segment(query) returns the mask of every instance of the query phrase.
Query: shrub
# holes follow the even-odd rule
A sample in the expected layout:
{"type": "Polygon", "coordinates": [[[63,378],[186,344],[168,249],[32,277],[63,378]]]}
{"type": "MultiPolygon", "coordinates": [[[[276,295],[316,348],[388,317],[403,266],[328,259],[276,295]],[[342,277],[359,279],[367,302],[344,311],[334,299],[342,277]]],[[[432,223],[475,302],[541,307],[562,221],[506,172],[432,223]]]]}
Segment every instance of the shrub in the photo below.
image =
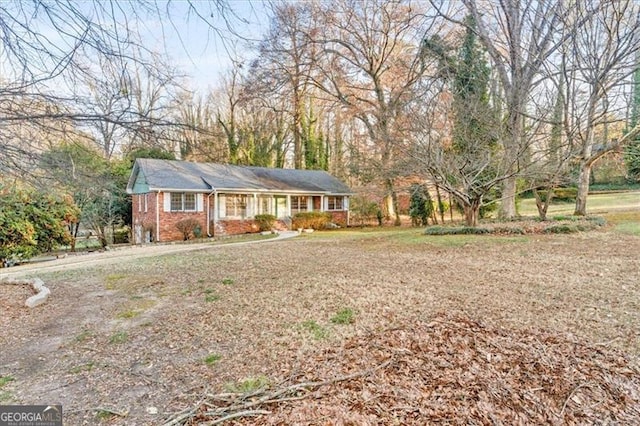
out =
{"type": "Polygon", "coordinates": [[[435,212],[434,206],[426,185],[422,184],[412,184],[410,190],[411,194],[410,199],[409,214],[412,221],[412,226],[428,226],[428,220],[435,212]]]}
{"type": "Polygon", "coordinates": [[[574,202],[576,199],[578,191],[577,188],[569,187],[565,187],[563,188],[556,188],[554,191],[554,199],[561,201],[570,202],[574,202]]]}
{"type": "Polygon", "coordinates": [[[268,231],[272,230],[273,226],[277,219],[275,215],[269,214],[260,214],[255,216],[255,220],[259,227],[260,231],[268,231]]]}
{"type": "Polygon", "coordinates": [[[113,236],[113,240],[114,244],[124,244],[129,242],[130,233],[130,229],[128,227],[124,227],[115,230],[113,236]]]}
{"type": "Polygon", "coordinates": [[[292,226],[295,230],[299,228],[308,229],[320,230],[326,228],[327,224],[331,222],[332,217],[329,213],[313,211],[314,212],[301,212],[294,215],[293,220],[292,226]]]}
{"type": "Polygon", "coordinates": [[[12,189],[5,189],[0,185],[0,266],[13,260],[29,258],[39,253],[50,251],[60,245],[72,244],[73,239],[68,230],[68,225],[78,221],[79,211],[71,198],[57,198],[45,193],[26,190],[12,189]]]}
{"type": "Polygon", "coordinates": [[[200,228],[199,222],[195,219],[191,218],[187,218],[180,221],[175,224],[176,228],[183,234],[183,238],[185,241],[190,239],[192,235],[195,236],[197,231],[196,230],[200,228]]]}
{"type": "Polygon", "coordinates": [[[383,215],[378,205],[375,201],[372,201],[363,196],[351,197],[350,208],[352,220],[352,223],[362,226],[376,220],[381,227],[383,220],[383,215]]]}
{"type": "Polygon", "coordinates": [[[545,233],[558,234],[565,234],[578,232],[580,230],[577,225],[571,224],[559,224],[557,225],[552,225],[545,228],[544,231],[545,233]]]}
{"type": "Polygon", "coordinates": [[[454,227],[438,226],[434,226],[426,229],[424,232],[425,235],[458,235],[481,234],[486,234],[491,232],[488,228],[474,227],[454,227]]]}

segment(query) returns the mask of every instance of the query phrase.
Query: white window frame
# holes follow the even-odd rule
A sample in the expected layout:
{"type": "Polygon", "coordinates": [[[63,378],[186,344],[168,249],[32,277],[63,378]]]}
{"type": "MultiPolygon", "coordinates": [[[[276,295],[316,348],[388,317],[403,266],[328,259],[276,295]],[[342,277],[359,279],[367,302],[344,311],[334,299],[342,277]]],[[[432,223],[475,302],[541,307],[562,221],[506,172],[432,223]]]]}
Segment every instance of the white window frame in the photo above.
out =
{"type": "Polygon", "coordinates": [[[249,199],[248,194],[225,194],[224,196],[225,200],[224,205],[224,213],[223,217],[233,219],[243,219],[247,217],[249,206],[248,207],[249,199]]]}
{"type": "Polygon", "coordinates": [[[256,212],[258,214],[273,214],[273,198],[270,196],[261,195],[257,197],[257,201],[256,212]],[[266,208],[264,207],[266,203],[266,208]]]}
{"type": "Polygon", "coordinates": [[[327,196],[327,210],[330,211],[343,211],[345,205],[344,196],[327,196]],[[337,204],[338,200],[340,205],[337,209],[337,204]]]}
{"type": "Polygon", "coordinates": [[[170,196],[170,212],[194,212],[198,211],[198,198],[197,194],[193,193],[187,193],[171,192],[169,196],[170,196]],[[186,199],[191,197],[193,197],[193,208],[186,208],[188,203],[191,201],[186,199]]]}
{"type": "Polygon", "coordinates": [[[291,216],[297,213],[310,211],[309,206],[309,202],[310,196],[295,196],[291,195],[291,216]],[[297,207],[294,207],[294,203],[295,205],[297,207]],[[304,202],[301,200],[304,199],[304,202]],[[294,201],[295,198],[295,203],[294,201]]]}

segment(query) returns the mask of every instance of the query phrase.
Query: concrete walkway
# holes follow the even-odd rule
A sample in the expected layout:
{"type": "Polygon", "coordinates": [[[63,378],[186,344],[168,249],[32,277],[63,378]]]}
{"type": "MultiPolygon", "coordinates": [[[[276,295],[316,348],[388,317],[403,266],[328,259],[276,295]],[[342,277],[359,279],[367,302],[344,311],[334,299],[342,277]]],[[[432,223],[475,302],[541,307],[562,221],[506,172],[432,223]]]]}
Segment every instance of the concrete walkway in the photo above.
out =
{"type": "Polygon", "coordinates": [[[273,238],[250,241],[233,242],[220,244],[216,242],[195,243],[152,244],[121,247],[109,251],[78,254],[54,260],[35,263],[29,263],[8,268],[0,269],[0,281],[6,278],[16,278],[63,270],[70,270],[88,266],[101,265],[120,260],[127,260],[193,251],[212,249],[242,245],[269,243],[298,236],[298,231],[283,231],[273,238]]]}

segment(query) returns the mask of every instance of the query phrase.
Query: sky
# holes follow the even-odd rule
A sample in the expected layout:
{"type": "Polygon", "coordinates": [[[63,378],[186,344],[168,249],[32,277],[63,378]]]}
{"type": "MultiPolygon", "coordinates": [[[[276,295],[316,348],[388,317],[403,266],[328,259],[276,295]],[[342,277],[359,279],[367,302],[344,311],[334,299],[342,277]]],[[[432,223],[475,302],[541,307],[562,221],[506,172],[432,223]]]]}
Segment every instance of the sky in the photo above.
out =
{"type": "Polygon", "coordinates": [[[230,55],[245,59],[253,53],[248,41],[241,41],[238,35],[255,41],[267,30],[268,20],[263,3],[258,1],[238,0],[231,0],[226,3],[230,9],[225,10],[226,20],[220,10],[209,2],[197,1],[192,2],[200,16],[196,15],[187,2],[174,2],[170,4],[171,21],[163,18],[163,22],[152,22],[143,24],[148,30],[142,37],[147,37],[150,45],[164,50],[167,56],[171,58],[171,63],[190,76],[189,82],[192,88],[203,92],[216,86],[222,74],[231,66],[230,55]]]}
{"type": "Polygon", "coordinates": [[[258,40],[266,30],[269,21],[264,3],[256,0],[150,0],[146,2],[124,0],[59,2],[50,11],[44,8],[45,3],[0,0],[0,21],[11,25],[12,33],[0,35],[0,79],[8,77],[17,81],[24,69],[23,64],[13,53],[12,46],[22,43],[28,48],[27,66],[34,74],[34,79],[56,73],[59,62],[77,48],[76,44],[84,32],[84,16],[111,31],[119,32],[121,38],[124,34],[123,29],[127,27],[135,31],[145,49],[163,54],[183,74],[190,75],[189,84],[193,89],[203,91],[215,87],[221,76],[231,65],[230,55],[250,57],[254,52],[247,41],[240,38],[258,40]],[[52,52],[51,57],[41,52],[52,52]],[[79,18],[76,11],[83,15],[79,18]]]}

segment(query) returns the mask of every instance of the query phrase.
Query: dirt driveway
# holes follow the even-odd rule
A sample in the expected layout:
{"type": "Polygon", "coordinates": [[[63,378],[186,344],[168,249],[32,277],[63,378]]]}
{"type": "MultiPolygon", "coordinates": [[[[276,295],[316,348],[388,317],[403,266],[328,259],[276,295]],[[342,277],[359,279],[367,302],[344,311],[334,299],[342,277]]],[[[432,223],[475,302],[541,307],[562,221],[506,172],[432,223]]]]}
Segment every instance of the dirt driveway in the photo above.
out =
{"type": "Polygon", "coordinates": [[[299,234],[294,231],[285,231],[272,238],[259,240],[236,242],[232,241],[217,245],[211,242],[201,243],[190,243],[156,244],[120,247],[111,250],[87,253],[80,253],[49,261],[36,263],[29,263],[5,269],[0,269],[0,281],[6,278],[16,278],[64,270],[71,270],[83,267],[116,263],[122,260],[130,260],[179,253],[210,249],[219,245],[232,246],[272,242],[294,237],[299,234]]]}

